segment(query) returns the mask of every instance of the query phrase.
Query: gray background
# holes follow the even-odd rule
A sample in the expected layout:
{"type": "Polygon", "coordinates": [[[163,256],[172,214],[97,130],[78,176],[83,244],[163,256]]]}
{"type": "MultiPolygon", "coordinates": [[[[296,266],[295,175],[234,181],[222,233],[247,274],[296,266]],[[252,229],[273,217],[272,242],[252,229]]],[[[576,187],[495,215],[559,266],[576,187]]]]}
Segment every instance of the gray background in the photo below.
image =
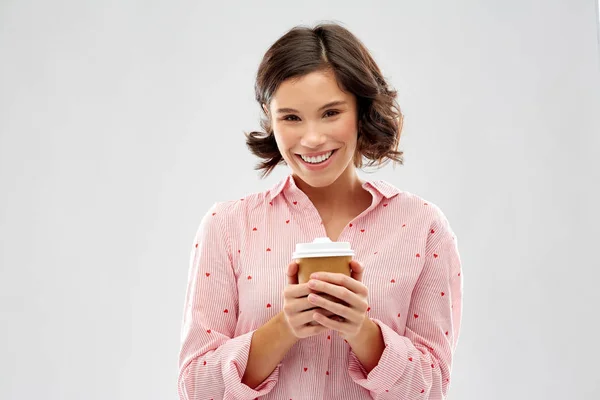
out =
{"type": "Polygon", "coordinates": [[[285,166],[263,182],[252,168],[257,160],[246,150],[242,131],[258,128],[259,107],[253,101],[254,75],[261,57],[271,43],[292,26],[328,20],[341,21],[364,41],[399,94],[399,102],[406,117],[401,146],[407,165],[361,174],[364,178],[383,179],[440,205],[458,236],[465,277],[464,317],[449,398],[462,400],[549,399],[600,399],[600,367],[599,207],[600,90],[597,5],[595,0],[520,0],[280,2],[88,1],[1,1],[0,6],[0,399],[176,399],[177,362],[189,253],[201,217],[215,201],[228,200],[268,188],[288,172],[285,166]]]}

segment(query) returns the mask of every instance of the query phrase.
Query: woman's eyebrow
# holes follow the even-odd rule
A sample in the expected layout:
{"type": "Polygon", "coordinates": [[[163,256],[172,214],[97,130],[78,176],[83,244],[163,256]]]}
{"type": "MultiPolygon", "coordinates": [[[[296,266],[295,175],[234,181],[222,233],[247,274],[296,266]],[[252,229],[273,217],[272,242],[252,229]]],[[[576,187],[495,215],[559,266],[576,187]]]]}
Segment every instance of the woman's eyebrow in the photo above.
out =
{"type": "MultiPolygon", "coordinates": [[[[343,100],[337,100],[328,103],[320,107],[318,111],[331,107],[345,105],[347,102],[343,100]]],[[[299,111],[291,108],[280,108],[276,110],[276,113],[299,113],[299,111]]]]}

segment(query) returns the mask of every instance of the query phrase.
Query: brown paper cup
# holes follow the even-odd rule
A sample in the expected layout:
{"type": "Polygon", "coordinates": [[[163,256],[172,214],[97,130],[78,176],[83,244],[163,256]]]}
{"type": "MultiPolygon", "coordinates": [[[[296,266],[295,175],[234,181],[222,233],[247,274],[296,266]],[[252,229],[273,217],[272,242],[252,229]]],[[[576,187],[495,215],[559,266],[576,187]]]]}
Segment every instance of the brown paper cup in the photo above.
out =
{"type": "Polygon", "coordinates": [[[334,256],[330,257],[320,257],[302,258],[295,261],[299,264],[298,273],[298,281],[300,284],[308,282],[312,273],[319,272],[324,272],[341,273],[350,276],[351,272],[349,263],[353,260],[351,256],[334,256]]]}
{"type": "MultiPolygon", "coordinates": [[[[303,284],[309,281],[311,273],[322,272],[340,273],[349,276],[351,275],[350,263],[354,254],[350,247],[350,243],[346,242],[333,242],[327,237],[321,238],[317,238],[311,243],[300,243],[296,245],[296,251],[294,254],[294,258],[299,266],[298,271],[298,280],[299,284],[303,284]]],[[[346,304],[341,300],[328,294],[314,292],[317,294],[331,301],[346,304]]],[[[324,315],[331,318],[340,321],[344,318],[335,315],[327,310],[322,310],[324,315]]],[[[311,325],[319,324],[316,322],[312,322],[311,325]]],[[[314,307],[313,309],[320,307],[314,307]]]]}
{"type": "MultiPolygon", "coordinates": [[[[353,257],[349,256],[336,256],[334,257],[319,257],[300,259],[296,260],[299,266],[298,273],[298,279],[299,283],[307,283],[310,279],[310,275],[315,272],[323,272],[341,273],[350,276],[351,272],[349,264],[353,257]]],[[[318,295],[334,302],[345,304],[342,300],[325,293],[314,292],[318,295]]],[[[344,320],[343,318],[333,314],[327,310],[324,309],[326,316],[334,315],[330,318],[340,321],[344,320]]],[[[315,325],[316,321],[310,324],[315,325]]]]}

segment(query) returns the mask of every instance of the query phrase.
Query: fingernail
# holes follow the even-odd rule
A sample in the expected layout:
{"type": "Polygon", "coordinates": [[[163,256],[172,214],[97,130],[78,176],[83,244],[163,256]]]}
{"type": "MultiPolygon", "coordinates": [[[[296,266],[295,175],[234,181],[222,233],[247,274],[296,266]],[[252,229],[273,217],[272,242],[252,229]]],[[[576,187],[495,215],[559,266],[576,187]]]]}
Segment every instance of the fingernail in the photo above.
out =
{"type": "Polygon", "coordinates": [[[312,274],[311,274],[310,278],[313,279],[319,279],[319,277],[318,273],[314,273],[312,274]]]}

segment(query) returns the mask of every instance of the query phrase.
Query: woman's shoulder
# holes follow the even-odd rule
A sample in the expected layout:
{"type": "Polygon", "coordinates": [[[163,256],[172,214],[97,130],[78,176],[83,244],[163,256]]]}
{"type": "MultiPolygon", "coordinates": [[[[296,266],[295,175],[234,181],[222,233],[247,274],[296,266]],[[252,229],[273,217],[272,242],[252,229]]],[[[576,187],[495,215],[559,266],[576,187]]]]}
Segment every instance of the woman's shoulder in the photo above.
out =
{"type": "Polygon", "coordinates": [[[369,181],[369,183],[380,191],[385,196],[391,199],[389,202],[395,205],[414,212],[419,212],[437,218],[444,217],[444,214],[439,205],[433,201],[425,198],[413,192],[401,189],[396,186],[395,185],[384,180],[369,181]]]}
{"type": "Polygon", "coordinates": [[[375,186],[386,190],[394,195],[388,201],[390,207],[403,213],[411,216],[418,221],[434,232],[439,231],[443,231],[447,234],[454,236],[447,216],[438,203],[413,192],[402,190],[387,181],[380,180],[371,183],[375,186]]]}
{"type": "Polygon", "coordinates": [[[258,191],[246,194],[240,197],[235,199],[221,200],[215,201],[206,213],[212,215],[220,214],[223,217],[239,217],[243,215],[245,216],[254,212],[261,212],[272,203],[269,196],[270,190],[258,191]]]}

